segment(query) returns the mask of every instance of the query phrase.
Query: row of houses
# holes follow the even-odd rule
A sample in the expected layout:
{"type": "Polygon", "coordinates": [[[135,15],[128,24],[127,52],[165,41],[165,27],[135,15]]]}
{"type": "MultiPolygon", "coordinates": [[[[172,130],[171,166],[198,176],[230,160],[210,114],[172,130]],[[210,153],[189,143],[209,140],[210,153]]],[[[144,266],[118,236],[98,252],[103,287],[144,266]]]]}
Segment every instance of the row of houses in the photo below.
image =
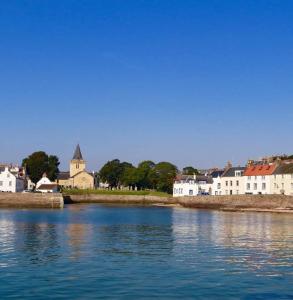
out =
{"type": "Polygon", "coordinates": [[[277,162],[265,163],[250,163],[245,167],[233,167],[229,163],[224,170],[214,170],[203,175],[180,175],[176,177],[173,187],[173,197],[204,195],[222,195],[261,194],[276,194],[293,195],[293,161],[275,161],[277,162]]]}

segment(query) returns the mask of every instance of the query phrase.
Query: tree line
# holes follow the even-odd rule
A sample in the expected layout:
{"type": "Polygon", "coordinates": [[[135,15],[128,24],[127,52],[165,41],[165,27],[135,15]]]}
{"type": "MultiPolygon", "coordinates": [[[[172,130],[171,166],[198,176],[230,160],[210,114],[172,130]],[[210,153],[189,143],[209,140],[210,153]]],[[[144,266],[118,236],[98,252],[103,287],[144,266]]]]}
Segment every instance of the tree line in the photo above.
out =
{"type": "MultiPolygon", "coordinates": [[[[155,190],[170,193],[172,194],[173,182],[179,169],[173,164],[169,162],[163,162],[155,163],[150,160],[143,161],[138,164],[137,167],[128,162],[121,162],[117,158],[106,163],[97,174],[99,181],[108,184],[110,189],[119,189],[123,187],[127,187],[130,189],[146,190],[147,189],[155,190]]],[[[32,181],[32,182],[37,183],[45,172],[48,178],[52,181],[56,180],[59,172],[59,158],[55,155],[49,155],[43,151],[37,151],[22,160],[22,166],[26,168],[27,173],[32,181]]],[[[198,174],[198,170],[190,166],[183,168],[182,173],[188,175],[198,174]]]]}

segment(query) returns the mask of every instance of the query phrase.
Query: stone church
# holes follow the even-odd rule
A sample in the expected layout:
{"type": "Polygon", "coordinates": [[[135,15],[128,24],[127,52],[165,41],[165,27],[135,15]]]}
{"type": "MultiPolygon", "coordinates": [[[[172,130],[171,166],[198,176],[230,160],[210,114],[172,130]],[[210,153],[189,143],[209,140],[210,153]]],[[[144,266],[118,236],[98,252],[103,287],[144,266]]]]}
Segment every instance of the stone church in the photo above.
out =
{"type": "Polygon", "coordinates": [[[68,172],[61,172],[59,173],[56,181],[55,182],[61,187],[67,188],[90,189],[94,188],[94,175],[86,171],[86,163],[81,153],[80,147],[81,146],[77,145],[72,159],[70,162],[70,171],[68,172]]]}

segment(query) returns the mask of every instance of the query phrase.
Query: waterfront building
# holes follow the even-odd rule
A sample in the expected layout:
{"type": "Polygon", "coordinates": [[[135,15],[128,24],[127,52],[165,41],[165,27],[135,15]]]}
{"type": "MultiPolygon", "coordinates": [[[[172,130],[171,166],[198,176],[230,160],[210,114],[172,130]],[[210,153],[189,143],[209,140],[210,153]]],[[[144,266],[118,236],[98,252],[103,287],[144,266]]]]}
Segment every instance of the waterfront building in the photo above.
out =
{"type": "Polygon", "coordinates": [[[273,194],[272,185],[272,183],[273,175],[277,167],[277,164],[273,163],[269,163],[271,164],[265,164],[251,165],[247,167],[244,173],[244,190],[245,194],[273,194]]]}
{"type": "Polygon", "coordinates": [[[56,183],[61,187],[70,188],[86,189],[90,189],[94,188],[94,175],[86,171],[86,162],[83,158],[79,145],[77,145],[72,159],[69,166],[69,171],[65,172],[60,172],[55,182],[56,183]]]}
{"type": "Polygon", "coordinates": [[[275,170],[272,176],[272,185],[271,189],[273,194],[293,195],[293,163],[291,162],[285,162],[281,164],[280,164],[275,170]]]}
{"type": "Polygon", "coordinates": [[[233,195],[244,194],[244,179],[243,174],[245,170],[245,167],[232,167],[230,163],[229,162],[223,173],[221,177],[221,195],[233,195]]]}
{"type": "Polygon", "coordinates": [[[52,193],[57,192],[58,188],[57,184],[50,181],[45,172],[42,177],[36,184],[36,191],[44,193],[52,193]]]}
{"type": "Polygon", "coordinates": [[[214,170],[210,175],[212,178],[212,189],[211,187],[212,192],[211,195],[222,195],[222,187],[221,176],[223,175],[224,171],[225,170],[214,170]]]}
{"type": "Polygon", "coordinates": [[[179,175],[175,180],[173,186],[173,197],[193,196],[209,194],[212,194],[212,178],[211,176],[199,175],[179,175]]]}
{"type": "Polygon", "coordinates": [[[18,172],[13,172],[15,171],[14,169],[10,170],[9,166],[5,165],[3,170],[3,165],[0,169],[0,192],[13,192],[13,193],[17,192],[21,192],[24,190],[24,186],[25,186],[24,180],[18,172]]]}

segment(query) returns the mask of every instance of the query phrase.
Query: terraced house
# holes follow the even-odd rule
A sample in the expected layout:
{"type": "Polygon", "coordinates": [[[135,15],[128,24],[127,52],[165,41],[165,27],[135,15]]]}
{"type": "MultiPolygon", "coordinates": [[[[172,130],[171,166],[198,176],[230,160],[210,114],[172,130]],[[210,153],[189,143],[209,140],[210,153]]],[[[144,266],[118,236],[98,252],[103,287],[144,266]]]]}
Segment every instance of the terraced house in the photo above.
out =
{"type": "Polygon", "coordinates": [[[273,175],[276,170],[278,164],[274,163],[270,163],[272,164],[268,164],[252,165],[247,167],[244,173],[244,186],[245,194],[273,194],[272,185],[273,175]]]}
{"type": "Polygon", "coordinates": [[[244,179],[243,175],[245,170],[245,167],[237,167],[227,166],[224,172],[221,177],[221,195],[233,195],[244,194],[244,179]]]}
{"type": "Polygon", "coordinates": [[[293,195],[293,163],[291,162],[285,162],[281,164],[275,169],[275,170],[272,177],[272,193],[275,194],[293,195]]]}

